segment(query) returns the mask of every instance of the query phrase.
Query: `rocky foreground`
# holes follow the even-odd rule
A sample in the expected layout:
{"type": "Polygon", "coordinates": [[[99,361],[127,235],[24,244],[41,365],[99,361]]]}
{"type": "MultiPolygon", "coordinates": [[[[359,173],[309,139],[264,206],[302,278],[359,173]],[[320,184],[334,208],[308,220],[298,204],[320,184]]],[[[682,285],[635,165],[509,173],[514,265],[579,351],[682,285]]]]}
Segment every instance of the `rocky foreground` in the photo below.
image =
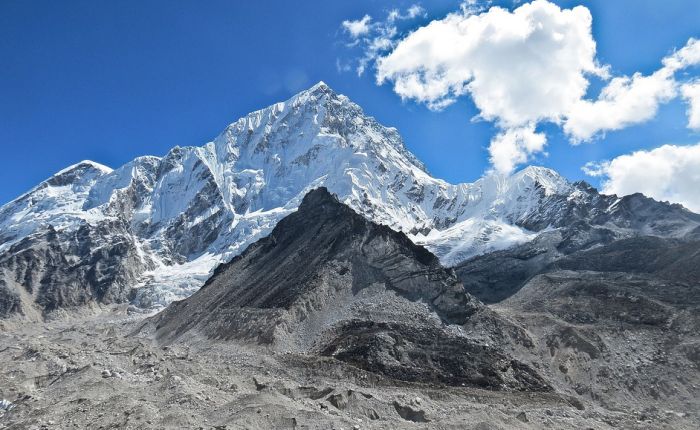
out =
{"type": "Polygon", "coordinates": [[[664,408],[662,400],[655,406],[642,407],[632,404],[625,408],[604,408],[595,400],[547,392],[508,392],[466,387],[400,382],[366,371],[332,358],[290,353],[276,353],[266,348],[236,341],[214,342],[206,340],[160,346],[147,334],[133,335],[134,330],[142,325],[142,316],[127,315],[125,307],[115,307],[96,314],[63,316],[44,324],[3,321],[0,332],[0,389],[2,397],[11,401],[0,405],[0,428],[15,429],[123,428],[284,429],[505,429],[509,428],[596,429],[620,428],[639,429],[695,429],[698,423],[697,409],[683,412],[664,408]]]}

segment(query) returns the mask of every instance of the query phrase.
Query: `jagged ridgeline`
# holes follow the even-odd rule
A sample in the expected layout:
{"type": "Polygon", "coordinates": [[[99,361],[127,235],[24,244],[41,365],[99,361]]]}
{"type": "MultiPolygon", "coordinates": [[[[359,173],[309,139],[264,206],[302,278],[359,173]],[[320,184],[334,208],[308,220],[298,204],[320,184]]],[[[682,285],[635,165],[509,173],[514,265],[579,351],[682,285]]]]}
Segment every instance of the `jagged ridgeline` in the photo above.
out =
{"type": "MultiPolygon", "coordinates": [[[[347,98],[320,83],[282,103],[252,113],[228,126],[215,140],[200,147],[175,147],[163,157],[142,156],[115,170],[87,160],[63,170],[0,209],[0,316],[21,314],[37,316],[55,309],[94,303],[131,302],[140,307],[162,306],[192,294],[208,279],[214,268],[238,255],[252,243],[270,233],[280,219],[294,212],[308,191],[323,186],[365,218],[406,234],[413,242],[426,246],[446,266],[455,266],[475,256],[534,242],[540,232],[553,230],[562,233],[561,245],[555,245],[561,254],[632,236],[682,237],[700,224],[700,218],[679,206],[656,202],[638,195],[622,198],[601,195],[584,183],[571,184],[552,170],[531,166],[509,177],[489,176],[470,184],[450,184],[430,176],[423,165],[405,148],[397,130],[380,124],[347,98]]],[[[522,281],[535,271],[526,269],[522,281]]],[[[481,283],[471,289],[475,292],[484,287],[481,283]]],[[[470,268],[458,273],[475,273],[470,268]]]]}

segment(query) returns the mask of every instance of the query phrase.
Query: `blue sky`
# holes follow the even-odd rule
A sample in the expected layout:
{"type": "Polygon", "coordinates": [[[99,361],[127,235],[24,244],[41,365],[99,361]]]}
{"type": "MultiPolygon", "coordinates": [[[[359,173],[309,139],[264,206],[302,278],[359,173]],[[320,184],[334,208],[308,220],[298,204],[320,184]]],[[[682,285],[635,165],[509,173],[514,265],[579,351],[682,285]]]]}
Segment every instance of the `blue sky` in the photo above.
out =
{"type": "MultiPolygon", "coordinates": [[[[0,203],[7,202],[63,167],[88,158],[115,168],[139,155],[162,155],[175,145],[200,145],[212,139],[229,123],[251,111],[279,101],[321,80],[348,96],[385,125],[398,127],[409,149],[425,162],[432,174],[452,182],[474,181],[489,168],[488,146],[497,129],[492,121],[470,121],[479,111],[468,96],[440,111],[432,111],[423,104],[412,100],[402,101],[388,82],[378,87],[371,68],[360,78],[352,71],[340,72],[336,64],[355,61],[360,48],[347,48],[348,36],[341,27],[341,21],[361,19],[366,13],[379,22],[393,8],[405,9],[417,2],[353,1],[252,2],[234,1],[63,1],[3,0],[0,4],[0,139],[3,155],[0,161],[0,203]]],[[[684,46],[690,37],[700,37],[700,5],[699,1],[604,0],[596,1],[555,1],[563,8],[584,4],[593,16],[592,34],[597,44],[597,60],[610,66],[612,75],[650,74],[659,68],[661,59],[684,46]]],[[[648,122],[609,132],[591,142],[572,147],[558,125],[542,124],[537,130],[547,134],[546,154],[536,154],[531,163],[553,167],[571,180],[586,179],[597,185],[600,178],[588,177],[580,170],[586,162],[608,160],[633,151],[653,149],[663,144],[690,145],[700,141],[698,132],[687,129],[686,104],[679,97],[661,106],[657,115],[648,122]]],[[[427,15],[402,23],[399,30],[407,32],[459,9],[460,1],[420,1],[427,15]]],[[[510,1],[497,3],[511,9],[519,7],[510,1]]],[[[682,73],[698,73],[692,67],[682,73]]]]}

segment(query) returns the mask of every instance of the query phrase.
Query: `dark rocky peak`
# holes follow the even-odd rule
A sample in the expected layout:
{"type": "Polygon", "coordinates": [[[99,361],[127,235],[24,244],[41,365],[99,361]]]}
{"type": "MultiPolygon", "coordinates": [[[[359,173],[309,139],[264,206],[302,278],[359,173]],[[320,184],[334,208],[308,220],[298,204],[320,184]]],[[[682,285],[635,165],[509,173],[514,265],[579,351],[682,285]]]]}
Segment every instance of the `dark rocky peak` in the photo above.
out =
{"type": "Polygon", "coordinates": [[[341,202],[335,194],[331,194],[325,187],[321,187],[308,193],[304,198],[299,208],[298,213],[305,215],[322,214],[326,217],[338,215],[342,214],[353,219],[353,221],[373,229],[373,231],[379,234],[388,235],[412,253],[413,256],[423,264],[440,266],[439,259],[432,253],[422,246],[414,244],[403,232],[395,231],[384,225],[371,222],[345,204],[341,202]]]}
{"type": "Polygon", "coordinates": [[[298,210],[280,221],[270,235],[253,244],[230,262],[219,267],[203,287],[187,299],[172,304],[143,325],[162,343],[191,339],[224,341],[233,340],[262,344],[277,350],[332,357],[357,367],[400,380],[476,386],[495,389],[547,391],[551,388],[534,369],[512,358],[504,345],[513,342],[510,333],[522,333],[513,324],[503,319],[466,292],[452,270],[443,268],[436,257],[420,246],[414,244],[403,234],[367,220],[342,203],[324,187],[308,192],[298,210]]]}
{"type": "Polygon", "coordinates": [[[333,194],[325,187],[319,187],[307,193],[303,198],[297,212],[306,215],[312,215],[329,217],[327,215],[342,213],[351,216],[356,213],[351,209],[339,201],[337,195],[333,194]]]}
{"type": "Polygon", "coordinates": [[[352,291],[356,292],[378,282],[407,299],[427,302],[445,321],[460,323],[482,306],[478,301],[463,293],[463,288],[452,271],[442,267],[436,257],[424,248],[411,242],[406,235],[379,224],[372,223],[341,202],[324,187],[310,191],[304,198],[298,210],[280,221],[269,236],[253,244],[240,256],[218,268],[203,289],[219,288],[226,296],[231,288],[238,291],[227,302],[241,306],[250,306],[262,308],[289,308],[318,285],[314,281],[328,266],[337,266],[341,275],[351,271],[352,277],[352,291]],[[245,282],[232,284],[228,280],[248,273],[252,276],[243,278],[245,282]]]}
{"type": "Polygon", "coordinates": [[[172,306],[157,317],[164,332],[182,331],[184,327],[198,326],[211,337],[236,337],[246,329],[230,323],[225,330],[220,327],[221,319],[240,309],[255,309],[255,313],[271,313],[275,315],[279,312],[308,313],[310,308],[322,306],[317,303],[322,295],[331,309],[335,306],[333,296],[339,301],[351,300],[364,291],[384,291],[403,300],[424,304],[446,322],[462,324],[473,314],[484,308],[480,302],[467,294],[453,272],[440,266],[439,260],[423,247],[414,244],[403,234],[367,220],[342,203],[325,188],[320,188],[307,193],[298,210],[280,221],[270,235],[253,244],[238,257],[218,267],[202,289],[189,298],[172,306]]]}

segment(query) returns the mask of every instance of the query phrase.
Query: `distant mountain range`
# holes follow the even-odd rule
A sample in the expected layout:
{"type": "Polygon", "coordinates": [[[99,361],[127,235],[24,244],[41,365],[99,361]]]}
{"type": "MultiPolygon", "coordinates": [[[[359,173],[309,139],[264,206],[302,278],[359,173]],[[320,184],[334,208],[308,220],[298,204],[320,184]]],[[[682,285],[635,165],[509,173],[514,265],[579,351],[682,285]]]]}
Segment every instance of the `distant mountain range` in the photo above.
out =
{"type": "Polygon", "coordinates": [[[67,167],[0,209],[0,316],[19,312],[36,318],[55,309],[94,303],[132,302],[139,307],[162,306],[195,293],[217,267],[243,252],[249,245],[268,235],[280,220],[295,211],[307,193],[322,186],[366,219],[403,233],[414,243],[425,246],[446,266],[455,266],[470,292],[489,302],[506,298],[540,269],[573,253],[639,235],[671,239],[698,233],[700,217],[677,205],[657,202],[638,194],[624,197],[602,195],[585,183],[570,183],[549,168],[529,167],[509,177],[490,175],[470,184],[451,184],[431,176],[421,162],[405,148],[397,131],[365,115],[360,107],[321,82],[286,101],[249,114],[228,126],[215,140],[200,147],[175,147],[163,157],[142,156],[115,170],[87,160],[67,167]],[[508,259],[518,271],[517,280],[473,276],[503,261],[492,259],[496,252],[510,252],[508,259]]]}

